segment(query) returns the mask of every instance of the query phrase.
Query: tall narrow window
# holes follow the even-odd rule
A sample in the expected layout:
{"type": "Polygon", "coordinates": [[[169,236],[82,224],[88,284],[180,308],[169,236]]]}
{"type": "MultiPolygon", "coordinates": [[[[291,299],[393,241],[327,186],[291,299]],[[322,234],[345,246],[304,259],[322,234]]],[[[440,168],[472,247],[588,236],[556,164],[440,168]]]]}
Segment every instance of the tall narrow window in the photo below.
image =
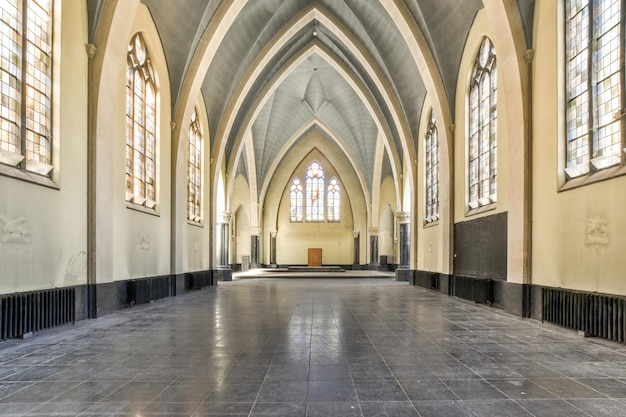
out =
{"type": "Polygon", "coordinates": [[[327,218],[328,222],[340,222],[340,187],[338,181],[335,177],[332,177],[329,182],[327,195],[328,199],[327,214],[327,218]]]}
{"type": "Polygon", "coordinates": [[[497,202],[497,73],[495,48],[490,40],[485,37],[482,42],[473,70],[469,88],[469,142],[468,146],[469,154],[469,190],[468,203],[471,210],[497,202]]]}
{"type": "Polygon", "coordinates": [[[201,127],[197,115],[197,109],[194,108],[189,129],[189,148],[188,171],[188,220],[199,222],[201,221],[201,197],[202,175],[202,136],[201,127]]]}
{"type": "Polygon", "coordinates": [[[307,169],[305,182],[306,202],[306,222],[324,222],[324,173],[321,165],[317,162],[312,162],[307,169]]]}
{"type": "Polygon", "coordinates": [[[434,112],[431,110],[429,122],[425,138],[425,222],[429,223],[437,221],[439,217],[439,141],[434,112]]]}
{"type": "Polygon", "coordinates": [[[0,4],[0,162],[25,169],[42,175],[49,175],[52,169],[51,107],[52,75],[52,0],[3,0],[0,4]]]}
{"type": "Polygon", "coordinates": [[[144,41],[139,32],[132,39],[128,47],[126,81],[126,200],[130,202],[153,209],[156,205],[156,93],[154,73],[144,41]]]}
{"type": "Polygon", "coordinates": [[[290,222],[302,222],[303,218],[303,189],[299,178],[295,178],[291,186],[290,195],[290,222]]]}
{"type": "Polygon", "coordinates": [[[624,12],[624,0],[566,0],[566,74],[567,106],[566,165],[565,169],[568,179],[579,177],[608,167],[624,164],[624,154],[622,150],[626,147],[622,125],[624,121],[624,100],[622,96],[624,73],[624,67],[620,60],[622,56],[626,36],[622,31],[621,17],[624,12]]]}

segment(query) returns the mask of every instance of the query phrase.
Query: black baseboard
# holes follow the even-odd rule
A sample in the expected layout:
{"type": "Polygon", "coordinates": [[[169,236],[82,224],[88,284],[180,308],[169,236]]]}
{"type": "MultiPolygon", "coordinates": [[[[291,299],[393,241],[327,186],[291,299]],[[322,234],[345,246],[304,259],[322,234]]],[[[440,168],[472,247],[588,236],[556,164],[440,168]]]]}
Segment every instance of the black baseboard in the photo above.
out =
{"type": "MultiPolygon", "coordinates": [[[[488,304],[492,307],[504,310],[508,313],[521,317],[536,317],[536,313],[532,310],[533,302],[533,298],[536,297],[536,292],[531,285],[525,284],[510,283],[502,280],[490,280],[493,284],[492,293],[488,304]]],[[[455,276],[428,271],[422,271],[418,270],[413,273],[411,280],[411,284],[439,291],[441,293],[450,296],[455,295],[455,276]]],[[[483,283],[480,278],[475,278],[476,284],[479,285],[483,283]]],[[[471,286],[472,279],[466,280],[465,284],[471,286]]],[[[539,289],[539,296],[542,294],[539,289]]]]}

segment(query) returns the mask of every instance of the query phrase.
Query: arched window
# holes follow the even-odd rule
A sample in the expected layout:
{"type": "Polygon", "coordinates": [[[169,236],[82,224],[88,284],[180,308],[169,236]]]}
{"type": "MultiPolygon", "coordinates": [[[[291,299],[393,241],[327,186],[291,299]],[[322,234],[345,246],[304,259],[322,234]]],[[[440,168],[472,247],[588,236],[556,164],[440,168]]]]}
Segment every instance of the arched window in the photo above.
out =
{"type": "Polygon", "coordinates": [[[201,221],[201,197],[202,175],[202,140],[203,140],[201,128],[197,115],[197,110],[195,107],[191,117],[191,121],[189,129],[189,148],[188,171],[188,220],[199,222],[201,221]]]}
{"type": "Polygon", "coordinates": [[[3,0],[0,5],[0,162],[48,176],[52,169],[51,107],[52,89],[52,6],[53,0],[3,0]]]}
{"type": "Polygon", "coordinates": [[[137,33],[132,39],[128,47],[126,79],[126,200],[135,204],[151,208],[156,207],[156,91],[154,74],[150,59],[145,43],[141,34],[137,33]]]}
{"type": "Polygon", "coordinates": [[[439,220],[439,161],[440,157],[439,152],[439,141],[434,112],[431,109],[430,118],[425,137],[425,222],[430,223],[439,220]]]}
{"type": "Polygon", "coordinates": [[[328,191],[327,216],[328,222],[340,222],[340,187],[338,181],[334,176],[329,180],[328,191]]]}
{"type": "Polygon", "coordinates": [[[625,11],[621,9],[625,2],[618,0],[567,0],[565,4],[566,30],[566,59],[565,76],[567,85],[566,108],[567,133],[566,138],[566,172],[568,180],[605,168],[625,163],[622,149],[626,148],[626,142],[622,131],[623,115],[622,80],[624,76],[624,66],[619,62],[622,56],[626,34],[622,33],[621,17],[625,11]]]}
{"type": "Polygon", "coordinates": [[[306,196],[306,222],[324,222],[324,173],[321,165],[317,162],[312,162],[307,169],[305,178],[306,196]]]}
{"type": "Polygon", "coordinates": [[[495,48],[490,40],[486,36],[482,42],[477,56],[469,86],[469,136],[468,153],[469,175],[468,200],[469,208],[474,209],[497,202],[497,73],[495,48]]]}
{"type": "Polygon", "coordinates": [[[295,178],[291,186],[290,195],[290,222],[302,222],[303,218],[303,191],[301,183],[299,178],[295,178]]]}

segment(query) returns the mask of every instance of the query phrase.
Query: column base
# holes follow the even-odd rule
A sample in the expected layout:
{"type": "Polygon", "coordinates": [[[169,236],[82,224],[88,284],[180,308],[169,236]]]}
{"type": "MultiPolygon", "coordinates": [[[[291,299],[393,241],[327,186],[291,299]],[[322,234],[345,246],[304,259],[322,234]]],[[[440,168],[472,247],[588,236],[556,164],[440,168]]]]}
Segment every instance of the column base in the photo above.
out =
{"type": "Polygon", "coordinates": [[[396,281],[408,281],[412,278],[413,274],[413,273],[412,269],[400,267],[396,269],[395,273],[396,277],[396,281]]]}
{"type": "Polygon", "coordinates": [[[219,280],[224,281],[232,281],[232,270],[228,267],[224,268],[218,267],[218,269],[214,271],[214,276],[219,282],[219,280]]]}

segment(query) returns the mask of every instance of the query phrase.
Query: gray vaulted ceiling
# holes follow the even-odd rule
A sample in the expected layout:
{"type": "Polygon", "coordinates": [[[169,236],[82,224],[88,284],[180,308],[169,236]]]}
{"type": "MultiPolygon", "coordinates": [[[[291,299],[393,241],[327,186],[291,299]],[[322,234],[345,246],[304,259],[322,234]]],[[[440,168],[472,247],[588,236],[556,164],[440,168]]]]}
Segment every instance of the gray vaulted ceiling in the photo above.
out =
{"type": "MultiPolygon", "coordinates": [[[[426,91],[423,79],[398,28],[379,0],[252,0],[247,2],[226,33],[208,69],[201,87],[210,127],[209,137],[212,144],[228,113],[228,106],[241,89],[250,70],[271,43],[302,15],[313,8],[325,15],[323,19],[306,22],[286,40],[277,53],[267,59],[257,78],[253,80],[234,117],[233,127],[227,134],[224,147],[226,161],[236,173],[255,174],[258,191],[271,173],[270,168],[277,157],[304,132],[303,127],[311,124],[336,139],[365,179],[368,192],[372,191],[376,162],[380,163],[383,177],[393,171],[389,156],[377,159],[377,142],[384,133],[401,159],[403,143],[416,144],[421,113],[426,91]],[[252,148],[239,152],[246,129],[252,135],[252,148]],[[286,74],[284,69],[298,58],[304,58],[286,74]],[[245,152],[252,152],[254,167],[249,166],[245,152]],[[282,82],[270,91],[269,87],[279,76],[282,82]],[[394,121],[399,119],[405,127],[400,129],[394,121]],[[256,118],[249,118],[256,109],[256,118]],[[384,99],[392,96],[392,103],[384,99]]],[[[404,0],[406,9],[421,31],[433,57],[449,103],[454,103],[456,84],[461,57],[470,28],[478,11],[483,7],[482,0],[404,0]]],[[[141,0],[149,9],[159,33],[167,62],[171,88],[172,111],[176,112],[181,89],[200,40],[223,2],[219,0],[141,0]]],[[[517,0],[528,44],[532,38],[532,12],[535,0],[517,0]]],[[[103,0],[87,0],[90,23],[90,38],[94,34],[103,0]]]]}

